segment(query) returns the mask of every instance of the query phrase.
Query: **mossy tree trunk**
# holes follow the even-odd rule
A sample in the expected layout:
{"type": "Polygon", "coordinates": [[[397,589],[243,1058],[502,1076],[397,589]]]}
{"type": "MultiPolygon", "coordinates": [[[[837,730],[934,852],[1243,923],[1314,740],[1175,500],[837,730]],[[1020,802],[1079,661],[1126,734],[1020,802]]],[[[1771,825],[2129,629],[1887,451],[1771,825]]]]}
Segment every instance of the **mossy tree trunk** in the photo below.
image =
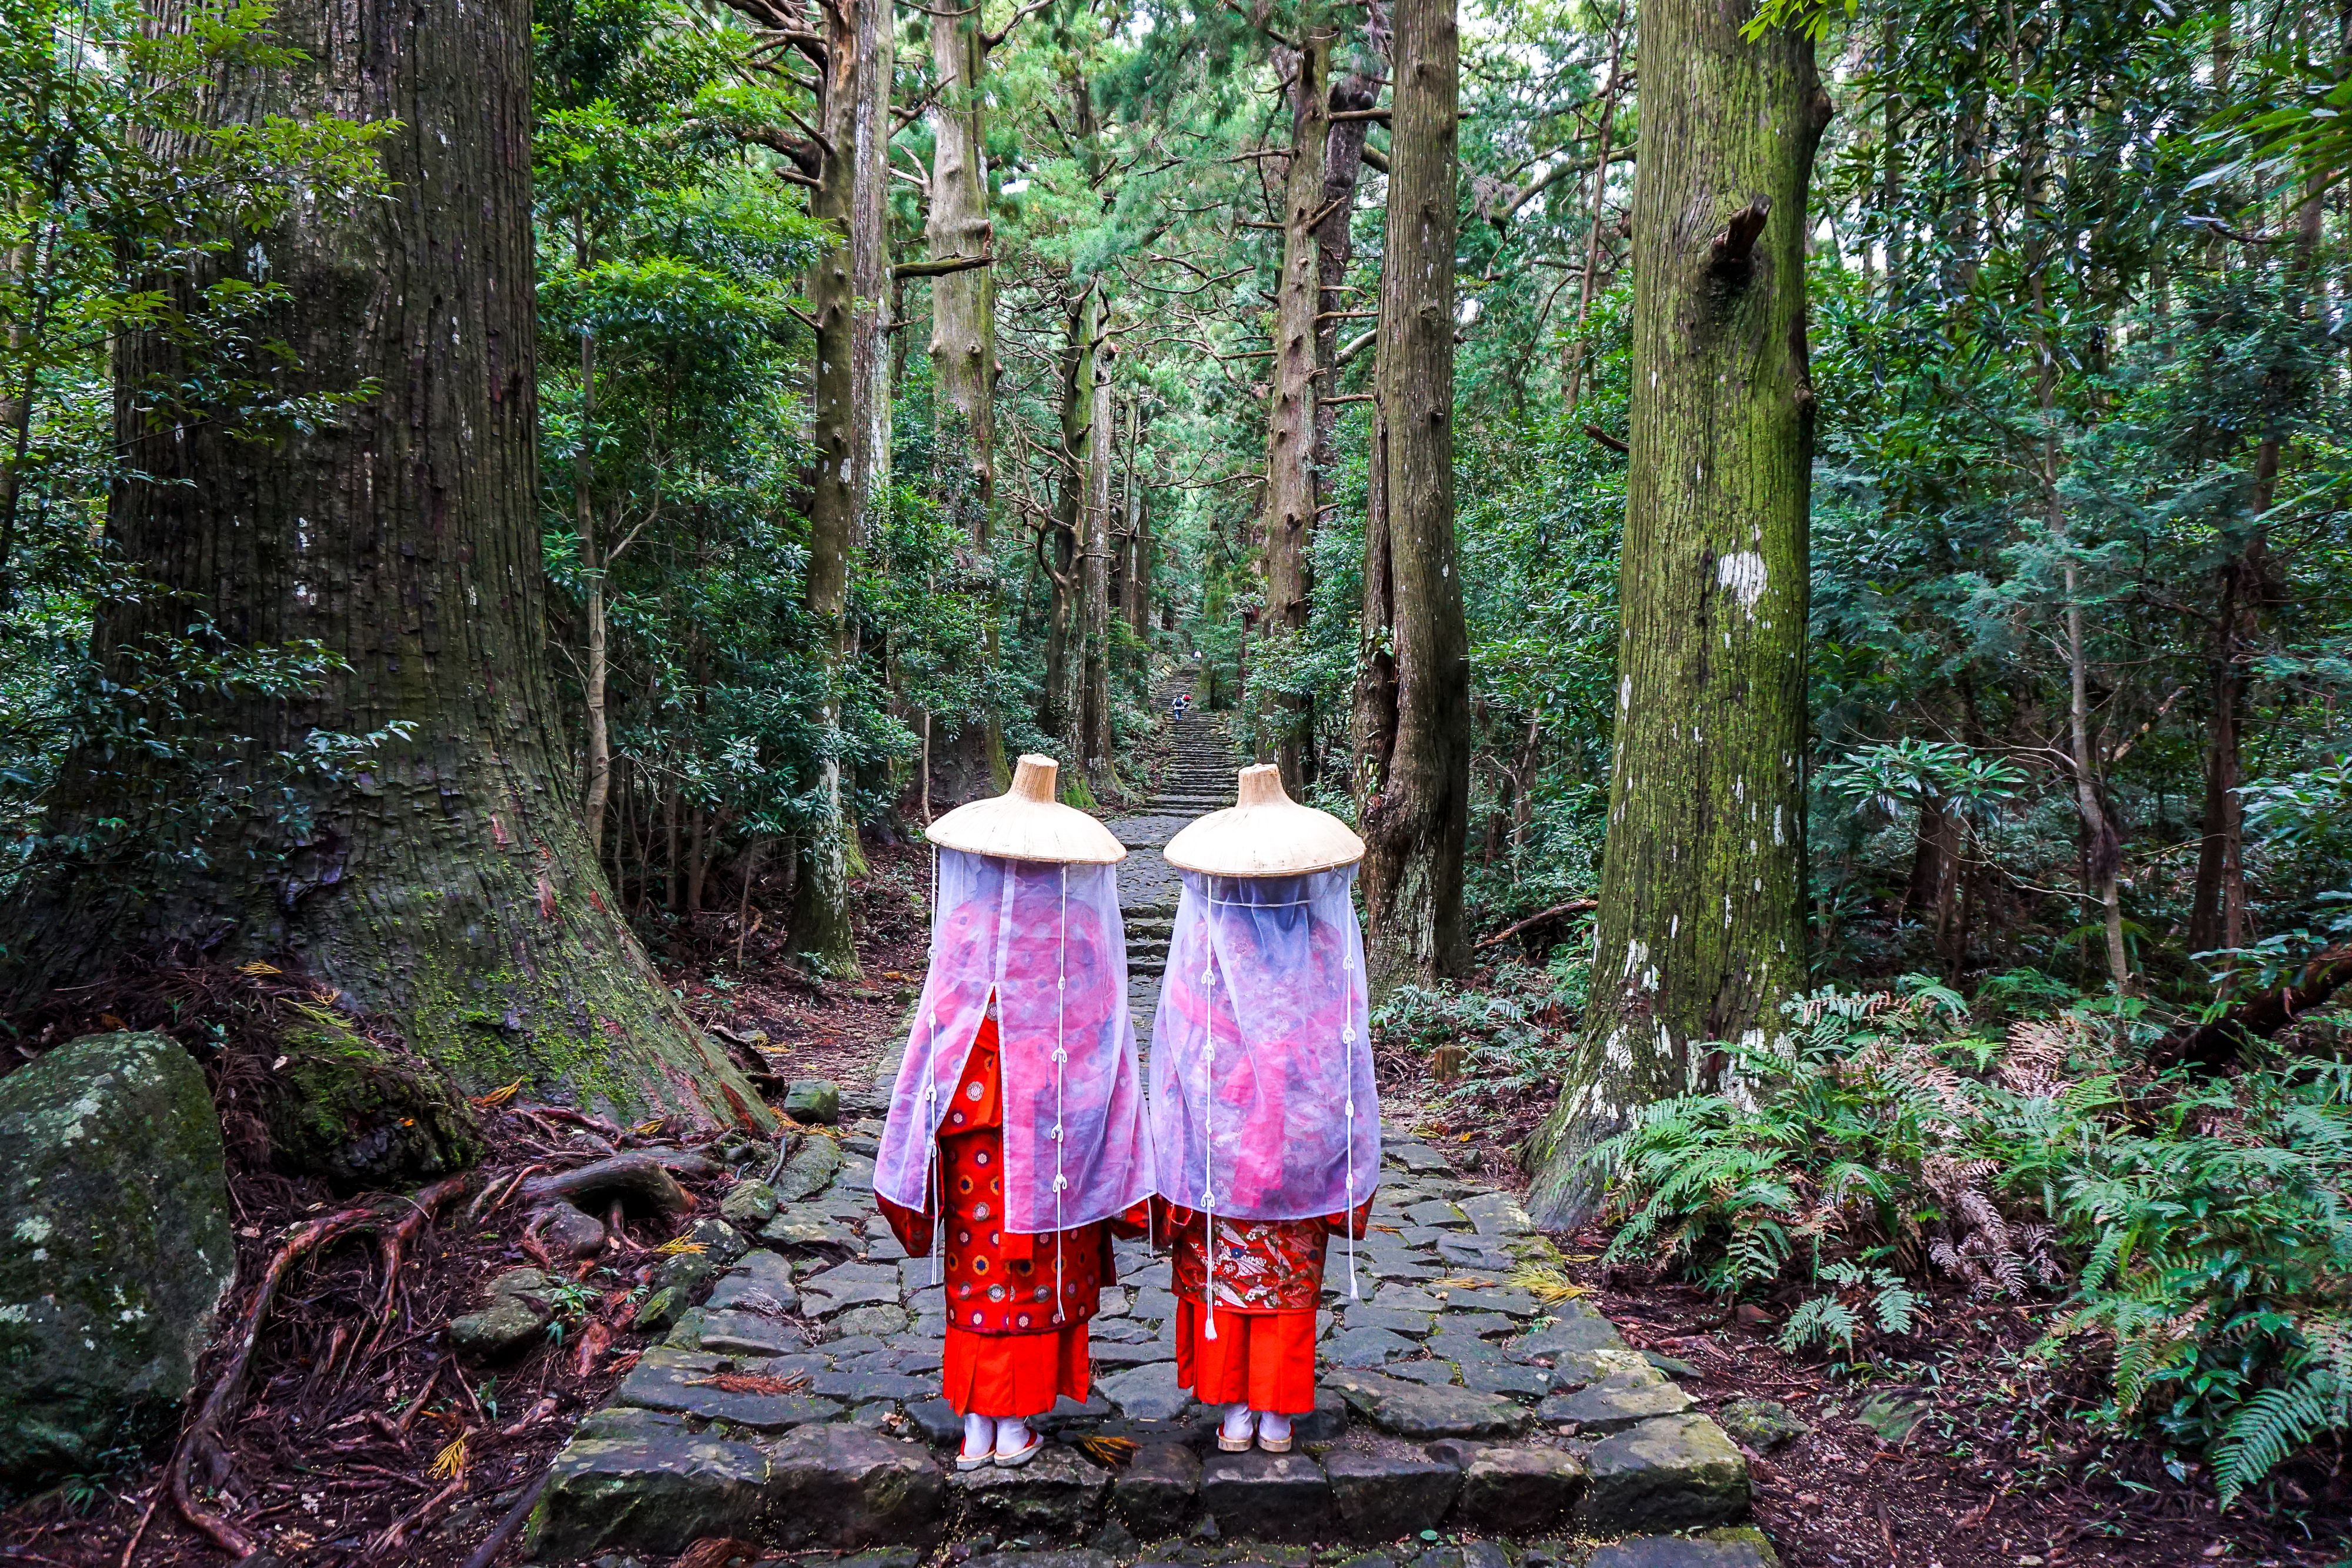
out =
{"type": "MultiPolygon", "coordinates": [[[[424,10],[356,0],[280,7],[276,32],[298,55],[225,79],[209,108],[224,125],[331,113],[396,123],[382,143],[391,195],[347,209],[305,208],[259,240],[225,247],[215,275],[156,280],[184,292],[224,279],[285,286],[256,336],[282,340],[297,360],[269,373],[285,397],[365,393],[338,414],[265,441],[238,440],[214,419],[172,414],[148,392],[190,386],[199,372],[169,333],[122,332],[115,346],[117,435],[128,476],[112,492],[107,532],[142,588],[96,609],[94,651],[110,678],[136,690],[151,656],[196,625],[197,652],[225,659],[312,639],[343,664],[299,694],[221,684],[142,714],[158,746],[85,745],[66,758],[51,800],[50,831],[89,846],[79,864],[26,883],[0,919],[11,1003],[146,954],[295,963],[400,1027],[410,1042],[472,1091],[521,1078],[532,1094],[727,1119],[762,1115],[748,1084],[684,1018],[617,913],[582,825],[573,748],[561,730],[550,659],[539,504],[530,115],[530,7],[520,0],[424,10]],[[385,737],[341,768],[286,767],[332,734],[385,737]]],[[[156,0],[152,26],[174,31],[196,14],[187,0],[156,0]]]]}
{"type": "MultiPolygon", "coordinates": [[[[1327,80],[1335,36],[1328,22],[1309,19],[1297,51],[1287,51],[1292,68],[1292,135],[1283,193],[1283,252],[1276,299],[1261,549],[1265,596],[1261,629],[1268,638],[1295,639],[1305,635],[1311,608],[1311,542],[1322,493],[1317,467],[1318,348],[1318,319],[1321,298],[1318,234],[1325,213],[1327,140],[1330,126],[1327,80]]],[[[1286,785],[1295,795],[1304,788],[1303,757],[1311,752],[1311,712],[1304,697],[1285,694],[1275,699],[1274,751],[1286,785]]]]}
{"type": "Polygon", "coordinates": [[[1470,753],[1466,627],[1455,556],[1453,485],[1454,283],[1457,197],[1458,32],[1454,0],[1400,0],[1394,10],[1392,137],[1379,323],[1373,504],[1367,526],[1365,655],[1356,715],[1368,978],[1377,998],[1406,980],[1428,981],[1462,972],[1467,958],[1462,904],[1470,753]]]}
{"type": "MultiPolygon", "coordinates": [[[[963,465],[967,477],[955,490],[969,500],[966,526],[972,591],[982,601],[986,665],[992,674],[998,660],[999,597],[993,555],[995,391],[994,278],[992,266],[973,265],[933,276],[930,353],[941,411],[939,461],[963,465]]],[[[993,229],[987,204],[983,82],[992,38],[982,27],[979,6],[933,8],[928,16],[938,106],[932,117],[934,155],[927,225],[929,259],[936,267],[977,262],[992,255],[993,229]]],[[[1000,789],[1010,785],[1000,726],[992,716],[960,731],[957,743],[970,774],[992,778],[1000,789]]]]}
{"type": "Polygon", "coordinates": [[[1807,39],[1778,28],[1751,42],[1740,35],[1750,6],[1659,0],[1641,14],[1642,108],[1634,195],[1632,444],[1622,566],[1619,704],[1599,921],[1586,1024],[1555,1111],[1531,1144],[1531,1211],[1546,1225],[1570,1224],[1592,1209],[1597,1187],[1582,1156],[1639,1105],[1720,1078],[1721,1060],[1704,1041],[1768,1042],[1782,1031],[1781,1003],[1803,988],[1802,811],[1811,396],[1806,362],[1803,265],[1807,184],[1814,149],[1830,113],[1807,39]]]}
{"type": "Polygon", "coordinates": [[[859,47],[856,6],[845,3],[818,7],[825,20],[819,110],[824,133],[811,214],[832,229],[835,236],[812,267],[806,290],[815,328],[812,444],[817,455],[812,479],[804,600],[825,666],[826,694],[822,718],[829,747],[813,782],[816,810],[798,840],[792,929],[793,946],[824,973],[845,976],[859,972],[848,903],[850,835],[855,830],[845,808],[843,770],[835,752],[841,717],[841,690],[852,649],[847,584],[858,523],[860,420],[857,392],[853,228],[857,162],[859,47]]]}

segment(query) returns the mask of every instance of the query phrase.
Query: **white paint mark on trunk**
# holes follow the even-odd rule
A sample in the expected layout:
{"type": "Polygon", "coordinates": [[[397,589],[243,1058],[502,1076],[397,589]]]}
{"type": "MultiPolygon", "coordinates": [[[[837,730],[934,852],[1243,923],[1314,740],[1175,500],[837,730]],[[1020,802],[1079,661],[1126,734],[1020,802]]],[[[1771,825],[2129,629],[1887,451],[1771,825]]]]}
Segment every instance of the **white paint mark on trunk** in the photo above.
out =
{"type": "Polygon", "coordinates": [[[1767,586],[1768,577],[1767,566],[1761,555],[1752,551],[1736,551],[1719,558],[1717,565],[1718,585],[1730,592],[1751,616],[1767,586]]]}

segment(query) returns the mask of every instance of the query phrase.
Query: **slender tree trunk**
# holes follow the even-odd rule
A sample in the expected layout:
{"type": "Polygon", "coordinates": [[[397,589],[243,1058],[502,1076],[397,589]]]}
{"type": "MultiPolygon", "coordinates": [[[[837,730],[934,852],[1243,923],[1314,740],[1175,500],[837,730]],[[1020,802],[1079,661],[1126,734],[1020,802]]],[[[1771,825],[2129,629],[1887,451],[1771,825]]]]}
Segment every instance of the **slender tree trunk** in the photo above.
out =
{"type": "MultiPolygon", "coordinates": [[[[1329,120],[1326,132],[1321,220],[1316,226],[1318,285],[1315,331],[1318,394],[1315,401],[1311,465],[1318,496],[1328,491],[1328,480],[1338,465],[1335,436],[1339,408],[1328,400],[1337,390],[1343,312],[1349,310],[1347,277],[1353,256],[1353,219],[1370,121],[1360,120],[1329,120]]],[[[1351,50],[1350,69],[1333,82],[1327,100],[1332,112],[1362,111],[1375,107],[1383,82],[1390,41],[1387,0],[1367,0],[1365,32],[1361,43],[1351,50]]],[[[1318,748],[1315,744],[1312,711],[1307,716],[1305,743],[1299,749],[1297,789],[1314,784],[1319,777],[1318,748]]],[[[1357,715],[1349,715],[1351,729],[1357,725],[1357,715]]],[[[1307,583],[1310,620],[1312,582],[1307,583]]]]}
{"type": "Polygon", "coordinates": [[[592,854],[600,856],[611,789],[611,757],[607,705],[608,658],[605,565],[598,559],[593,496],[594,342],[593,332],[583,330],[581,340],[582,402],[579,442],[574,463],[575,513],[582,568],[588,582],[584,699],[586,716],[586,788],[583,816],[592,854]]]}
{"type": "Polygon", "coordinates": [[[1456,976],[1467,964],[1462,892],[1469,799],[1467,638],[1455,555],[1453,485],[1454,287],[1457,195],[1458,35],[1454,0],[1399,0],[1394,12],[1395,89],[1376,381],[1384,517],[1380,532],[1390,616],[1385,633],[1394,682],[1388,741],[1366,786],[1360,829],[1368,846],[1361,874],[1367,925],[1367,977],[1378,998],[1402,982],[1456,976]]]}
{"type": "Polygon", "coordinates": [[[894,0],[855,0],[856,56],[849,231],[853,293],[852,399],[858,423],[854,474],[860,543],[876,536],[882,523],[875,509],[887,507],[892,464],[891,329],[891,284],[887,162],[893,127],[891,104],[895,68],[894,0]]]}
{"type": "MultiPolygon", "coordinates": [[[[6,329],[8,360],[23,366],[18,381],[0,393],[0,612],[14,606],[16,578],[13,566],[18,532],[24,470],[29,455],[35,398],[39,386],[39,360],[36,350],[46,332],[48,305],[55,287],[54,261],[58,225],[51,219],[35,224],[36,236],[11,246],[4,267],[16,293],[31,297],[29,309],[10,319],[6,329]]],[[[25,216],[28,216],[35,204],[30,194],[22,198],[25,216]]]]}
{"type": "MultiPolygon", "coordinates": [[[[1328,130],[1328,77],[1335,37],[1327,24],[1311,23],[1292,59],[1292,138],[1283,196],[1283,252],[1276,299],[1264,508],[1260,527],[1265,602],[1259,631],[1269,639],[1289,641],[1305,636],[1311,605],[1310,544],[1322,494],[1316,467],[1318,359],[1318,317],[1322,298],[1319,233],[1325,216],[1328,130]]],[[[1286,788],[1295,794],[1303,790],[1303,755],[1312,751],[1308,708],[1303,695],[1279,695],[1273,719],[1274,752],[1286,788]]]]}
{"type": "Polygon", "coordinates": [[[1083,707],[1082,730],[1084,767],[1091,780],[1108,779],[1113,754],[1109,654],[1111,614],[1109,593],[1111,484],[1115,441],[1114,408],[1111,384],[1112,346],[1108,344],[1096,354],[1090,406],[1082,588],[1083,619],[1083,707]]]}
{"type": "MultiPolygon", "coordinates": [[[[983,266],[936,276],[931,281],[933,319],[929,350],[940,407],[938,450],[941,465],[964,469],[964,482],[949,487],[963,504],[970,590],[982,601],[986,671],[998,666],[1001,604],[992,538],[994,496],[995,288],[992,267],[983,266]]],[[[929,24],[938,103],[933,118],[934,150],[927,232],[929,257],[936,263],[991,256],[993,236],[987,202],[982,90],[989,47],[977,5],[933,8],[929,24]]],[[[1002,789],[1010,783],[1000,726],[992,714],[960,733],[956,748],[975,773],[985,774],[1002,789]]]]}
{"type": "Polygon", "coordinates": [[[1149,507],[1139,472],[1143,430],[1140,394],[1129,402],[1127,455],[1126,522],[1130,554],[1125,607],[1132,633],[1144,650],[1148,670],[1150,631],[1151,542],[1149,527],[1149,507]]]}
{"type": "Polygon", "coordinates": [[[1558,1105],[1530,1145],[1531,1209],[1545,1225],[1570,1224],[1592,1211],[1599,1179],[1583,1156],[1637,1106],[1721,1076],[1704,1041],[1767,1042],[1783,1030],[1780,1006],[1804,985],[1802,850],[1811,395],[1804,333],[1806,193],[1813,152],[1831,111],[1806,38],[1779,28],[1752,44],[1739,35],[1749,5],[1658,0],[1642,13],[1642,127],[1633,208],[1633,376],[1615,750],[1590,1005],[1558,1105]]]}
{"type": "MultiPolygon", "coordinates": [[[[528,5],[514,0],[428,12],[359,1],[278,12],[277,39],[298,54],[230,74],[207,105],[223,126],[332,113],[396,123],[383,143],[391,196],[346,210],[300,209],[275,232],[226,247],[208,272],[155,280],[188,293],[221,278],[282,282],[289,296],[257,329],[292,350],[278,386],[289,397],[377,388],[342,414],[266,444],[237,440],[210,423],[149,423],[137,392],[160,382],[184,387],[194,371],[171,334],[124,330],[115,343],[118,436],[126,468],[111,497],[107,532],[142,591],[97,607],[94,653],[116,681],[137,681],[140,658],[204,612],[224,656],[312,639],[345,661],[300,696],[221,688],[144,715],[169,755],[95,746],[65,758],[52,799],[51,831],[89,838],[90,856],[54,877],[27,876],[0,919],[12,1006],[143,955],[298,963],[359,1009],[382,1013],[469,1089],[523,1078],[530,1094],[725,1119],[765,1119],[749,1085],[683,1017],[614,908],[582,821],[550,663],[537,466],[528,5]],[[286,771],[275,759],[335,733],[384,737],[334,773],[286,771]]],[[[152,24],[164,33],[186,26],[194,6],[159,0],[152,24]]]]}
{"type": "Polygon", "coordinates": [[[1088,280],[1069,308],[1061,365],[1060,410],[1061,470],[1055,521],[1045,554],[1051,586],[1041,729],[1066,745],[1074,762],[1084,760],[1079,678],[1083,669],[1084,587],[1083,552],[1093,463],[1094,398],[1100,294],[1097,281],[1088,280]]]}
{"type": "Polygon", "coordinates": [[[821,128],[832,148],[820,148],[821,165],[810,210],[834,236],[814,265],[805,288],[815,327],[812,444],[815,447],[804,598],[824,667],[824,754],[814,780],[815,817],[798,836],[799,862],[792,918],[793,944],[824,973],[846,976],[859,972],[849,909],[848,817],[838,747],[843,689],[852,652],[846,587],[858,525],[857,454],[862,441],[856,367],[857,353],[855,292],[859,47],[856,15],[845,4],[817,7],[824,18],[827,57],[820,98],[821,128]]]}
{"type": "Polygon", "coordinates": [[[1598,296],[1603,242],[1603,216],[1615,126],[1615,110],[1623,81],[1624,19],[1612,26],[1610,58],[1596,134],[1597,150],[1589,200],[1586,253],[1580,277],[1575,334],[1571,340],[1565,401],[1567,412],[1573,414],[1580,400],[1589,358],[1585,335],[1593,302],[1598,296]]]}
{"type": "Polygon", "coordinates": [[[2243,935],[2242,811],[2239,788],[2241,709],[2245,682],[2242,648],[2250,618],[2243,598],[2245,590],[2259,580],[2260,566],[2252,559],[2259,546],[2259,535],[2225,566],[2212,640],[2210,699],[2200,853],[2186,936],[2190,952],[2240,946],[2243,935]]]}

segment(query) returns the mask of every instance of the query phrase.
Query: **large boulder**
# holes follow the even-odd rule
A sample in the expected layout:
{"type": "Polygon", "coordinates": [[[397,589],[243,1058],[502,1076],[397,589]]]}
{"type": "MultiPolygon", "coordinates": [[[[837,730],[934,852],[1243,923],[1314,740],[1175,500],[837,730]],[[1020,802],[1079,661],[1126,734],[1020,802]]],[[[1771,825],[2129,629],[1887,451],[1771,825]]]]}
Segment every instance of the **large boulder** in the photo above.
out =
{"type": "Polygon", "coordinates": [[[79,1038],[0,1080],[0,1484],[27,1484],[62,1471],[93,1468],[107,1450],[141,1443],[172,1430],[236,1266],[221,1135],[203,1073],[179,1045],[156,1033],[118,1033],[79,1038]]]}

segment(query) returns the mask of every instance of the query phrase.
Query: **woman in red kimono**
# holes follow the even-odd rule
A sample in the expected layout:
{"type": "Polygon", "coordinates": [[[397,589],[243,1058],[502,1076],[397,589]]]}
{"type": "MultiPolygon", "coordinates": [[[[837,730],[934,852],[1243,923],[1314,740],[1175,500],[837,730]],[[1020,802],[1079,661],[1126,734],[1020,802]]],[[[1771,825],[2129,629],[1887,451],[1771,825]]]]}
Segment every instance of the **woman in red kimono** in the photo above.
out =
{"type": "MultiPolygon", "coordinates": [[[[1144,1235],[1149,1212],[1139,1204],[1115,1220],[1087,1224],[1045,1237],[1005,1231],[1002,1082],[997,1019],[990,1016],[974,1040],[938,1142],[948,1224],[943,1250],[948,1317],[942,1373],[943,1395],[966,1423],[959,1469],[1024,1464],[1043,1444],[1025,1418],[1049,1409],[1061,1396],[1084,1404],[1090,1393],[1089,1322],[1098,1309],[1101,1287],[1113,1281],[1112,1237],[1144,1235]]],[[[931,1216],[900,1207],[877,1194],[877,1206],[909,1256],[928,1255],[936,1241],[931,1216]]]]}
{"type": "Polygon", "coordinates": [[[1381,1159],[1360,936],[1349,893],[1362,842],[1334,817],[1289,802],[1272,766],[1242,772],[1239,807],[1199,820],[1168,844],[1165,858],[1186,873],[1153,1035],[1151,1125],[1164,1234],[1172,1240],[1178,1381],[1205,1404],[1226,1406],[1218,1442],[1225,1451],[1290,1449],[1293,1417],[1313,1410],[1317,1320],[1330,1237],[1362,1237],[1381,1159]]]}
{"type": "Polygon", "coordinates": [[[1111,865],[1126,852],[1097,821],[1054,801],[1055,762],[1025,756],[1008,796],[968,805],[933,822],[927,835],[940,848],[931,960],[876,1163],[877,1204],[910,1255],[934,1254],[948,1308],[941,1391],[966,1424],[958,1468],[1024,1465],[1043,1444],[1028,1423],[1066,1395],[1083,1403],[1089,1394],[1088,1322],[1112,1274],[1111,1233],[1142,1234],[1150,1166],[1133,1035],[1127,1010],[1124,938],[1111,865]]]}
{"type": "Polygon", "coordinates": [[[1171,1246],[1176,1315],[1177,1383],[1205,1405],[1227,1407],[1218,1436],[1220,1449],[1239,1453],[1255,1446],[1276,1454],[1291,1449],[1293,1418],[1314,1410],[1315,1345],[1328,1240],[1334,1234],[1365,1235],[1369,1201],[1346,1218],[1337,1215],[1311,1220],[1255,1220],[1218,1217],[1213,1282],[1202,1214],[1162,1201],[1156,1203],[1159,1233],[1171,1246]],[[1214,1301],[1215,1334],[1206,1335],[1210,1299],[1214,1301]]]}

